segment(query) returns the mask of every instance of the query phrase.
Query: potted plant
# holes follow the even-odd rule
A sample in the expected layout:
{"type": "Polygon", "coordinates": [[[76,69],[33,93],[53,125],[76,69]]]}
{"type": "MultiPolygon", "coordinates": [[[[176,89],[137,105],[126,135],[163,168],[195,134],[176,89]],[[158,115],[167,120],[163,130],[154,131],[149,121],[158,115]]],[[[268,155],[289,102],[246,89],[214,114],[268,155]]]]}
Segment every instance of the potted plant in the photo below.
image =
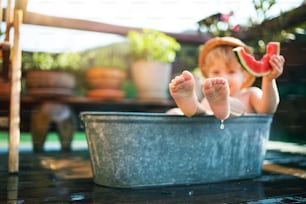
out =
{"type": "Polygon", "coordinates": [[[40,97],[46,97],[61,96],[74,95],[76,84],[75,75],[74,77],[73,71],[80,69],[81,57],[79,53],[66,53],[54,54],[48,53],[36,52],[31,54],[26,52],[23,56],[23,68],[25,72],[26,88],[26,94],[28,95],[40,97]]]}
{"type": "Polygon", "coordinates": [[[162,32],[150,29],[144,29],[141,31],[130,31],[127,36],[129,44],[129,56],[132,61],[131,70],[132,77],[136,87],[137,91],[137,97],[142,100],[153,100],[168,99],[168,84],[170,80],[172,68],[171,63],[175,60],[176,52],[180,50],[181,46],[173,37],[169,36],[162,32]]]}
{"type": "Polygon", "coordinates": [[[88,65],[89,67],[85,72],[86,81],[89,86],[87,93],[86,92],[87,97],[95,99],[104,100],[122,100],[125,96],[124,91],[122,91],[122,87],[123,83],[126,78],[127,74],[127,69],[128,65],[126,57],[126,43],[117,43],[102,47],[87,53],[87,57],[89,60],[90,64],[88,65]]]}

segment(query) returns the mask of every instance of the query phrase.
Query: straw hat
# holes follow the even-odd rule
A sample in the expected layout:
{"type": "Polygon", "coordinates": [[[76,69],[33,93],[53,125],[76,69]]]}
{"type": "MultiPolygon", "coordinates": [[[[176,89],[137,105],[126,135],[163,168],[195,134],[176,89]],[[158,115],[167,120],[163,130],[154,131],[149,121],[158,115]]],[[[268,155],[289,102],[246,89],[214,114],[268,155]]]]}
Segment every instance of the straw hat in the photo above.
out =
{"type": "MultiPolygon", "coordinates": [[[[245,44],[240,40],[236,38],[232,37],[216,37],[207,41],[203,46],[200,53],[199,58],[199,66],[204,77],[207,77],[207,75],[206,71],[203,66],[204,66],[206,56],[214,47],[225,45],[232,46],[233,48],[241,46],[245,48],[245,49],[248,53],[252,54],[252,49],[245,44]]],[[[254,83],[256,77],[250,74],[247,74],[247,79],[243,85],[242,84],[242,88],[246,88],[250,86],[254,83]]]]}

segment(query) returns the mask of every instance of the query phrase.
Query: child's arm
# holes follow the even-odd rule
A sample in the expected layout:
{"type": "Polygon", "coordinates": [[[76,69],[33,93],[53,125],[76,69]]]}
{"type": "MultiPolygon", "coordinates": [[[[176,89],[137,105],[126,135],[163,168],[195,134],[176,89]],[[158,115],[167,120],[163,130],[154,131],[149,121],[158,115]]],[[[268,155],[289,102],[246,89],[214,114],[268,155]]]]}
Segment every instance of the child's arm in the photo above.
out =
{"type": "Polygon", "coordinates": [[[276,81],[275,79],[279,77],[282,74],[283,70],[283,66],[285,61],[283,57],[284,56],[278,55],[273,55],[270,60],[270,64],[272,68],[272,70],[270,74],[262,78],[262,94],[258,94],[258,93],[251,96],[250,100],[257,113],[262,113],[271,114],[275,113],[279,103],[279,95],[277,86],[276,81]]]}

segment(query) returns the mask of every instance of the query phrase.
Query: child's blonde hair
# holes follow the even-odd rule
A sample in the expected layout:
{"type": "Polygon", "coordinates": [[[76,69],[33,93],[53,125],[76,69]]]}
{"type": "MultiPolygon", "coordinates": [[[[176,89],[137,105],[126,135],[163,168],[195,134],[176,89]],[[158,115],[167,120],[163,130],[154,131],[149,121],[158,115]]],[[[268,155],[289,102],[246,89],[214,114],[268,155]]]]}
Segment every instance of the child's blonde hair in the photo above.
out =
{"type": "Polygon", "coordinates": [[[209,69],[216,60],[221,60],[225,63],[226,67],[235,67],[239,68],[243,71],[244,71],[243,69],[237,60],[233,51],[232,52],[233,47],[229,46],[218,46],[209,51],[211,52],[209,52],[206,56],[206,59],[203,65],[202,64],[202,68],[208,71],[209,69]]]}
{"type": "MultiPolygon", "coordinates": [[[[204,44],[200,52],[198,62],[199,60],[199,67],[204,77],[208,77],[207,75],[210,65],[209,65],[212,60],[215,59],[219,58],[218,60],[222,59],[223,60],[227,63],[238,63],[238,62],[232,49],[240,46],[245,48],[245,49],[248,53],[252,53],[252,49],[238,39],[233,37],[216,37],[209,40],[205,43],[204,44]],[[211,55],[210,57],[207,55],[211,55]],[[213,51],[213,53],[210,52],[213,51]]],[[[252,85],[255,80],[255,76],[252,75],[248,73],[245,74],[246,78],[245,82],[242,86],[242,88],[246,88],[252,85]]],[[[237,67],[242,66],[239,64],[237,64],[237,67]]]]}

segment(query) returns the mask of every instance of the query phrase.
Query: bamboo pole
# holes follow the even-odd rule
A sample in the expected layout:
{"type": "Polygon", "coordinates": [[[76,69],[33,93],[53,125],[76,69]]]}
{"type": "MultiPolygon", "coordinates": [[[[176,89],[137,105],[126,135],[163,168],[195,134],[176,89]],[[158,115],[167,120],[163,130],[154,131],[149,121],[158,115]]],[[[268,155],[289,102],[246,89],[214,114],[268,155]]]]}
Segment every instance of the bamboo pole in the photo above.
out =
{"type": "Polygon", "coordinates": [[[10,117],[9,140],[9,162],[8,167],[10,173],[17,173],[19,170],[19,152],[20,130],[20,103],[21,81],[21,59],[20,36],[20,28],[22,21],[22,10],[15,10],[14,15],[14,19],[13,23],[14,29],[14,41],[13,46],[12,65],[11,82],[10,105],[10,117]]]}

